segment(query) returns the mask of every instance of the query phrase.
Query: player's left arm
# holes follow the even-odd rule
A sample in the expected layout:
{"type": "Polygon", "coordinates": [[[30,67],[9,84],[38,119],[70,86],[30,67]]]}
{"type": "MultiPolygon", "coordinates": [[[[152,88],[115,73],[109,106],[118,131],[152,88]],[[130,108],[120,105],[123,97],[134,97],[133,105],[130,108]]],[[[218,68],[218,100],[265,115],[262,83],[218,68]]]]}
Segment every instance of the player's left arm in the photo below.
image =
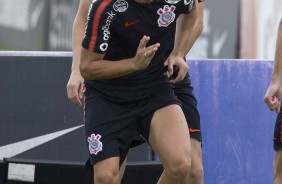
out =
{"type": "Polygon", "coordinates": [[[194,22],[193,30],[190,37],[189,42],[187,44],[187,54],[190,51],[194,44],[201,34],[203,30],[204,26],[203,22],[204,14],[204,1],[199,1],[198,5],[197,6],[197,15],[195,23],[194,22]]]}
{"type": "Polygon", "coordinates": [[[189,51],[194,43],[197,38],[191,38],[194,37],[198,37],[199,34],[197,34],[193,33],[194,27],[195,24],[198,16],[198,4],[197,0],[195,0],[195,4],[193,9],[189,13],[185,14],[181,14],[177,19],[175,37],[174,48],[167,60],[165,61],[165,65],[168,65],[168,74],[169,76],[173,75],[173,66],[178,66],[179,68],[179,72],[176,78],[171,80],[172,83],[175,83],[181,81],[186,75],[189,69],[189,68],[184,59],[186,55],[189,51]]]}

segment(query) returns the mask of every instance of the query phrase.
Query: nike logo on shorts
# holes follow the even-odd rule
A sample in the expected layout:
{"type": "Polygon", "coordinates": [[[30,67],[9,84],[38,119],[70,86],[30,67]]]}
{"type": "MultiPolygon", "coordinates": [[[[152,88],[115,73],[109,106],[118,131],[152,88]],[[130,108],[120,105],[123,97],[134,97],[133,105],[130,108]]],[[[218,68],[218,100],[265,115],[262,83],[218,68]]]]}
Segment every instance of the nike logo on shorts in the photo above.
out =
{"type": "Polygon", "coordinates": [[[193,133],[196,132],[201,132],[201,130],[197,129],[195,129],[189,128],[189,132],[193,133]]]}

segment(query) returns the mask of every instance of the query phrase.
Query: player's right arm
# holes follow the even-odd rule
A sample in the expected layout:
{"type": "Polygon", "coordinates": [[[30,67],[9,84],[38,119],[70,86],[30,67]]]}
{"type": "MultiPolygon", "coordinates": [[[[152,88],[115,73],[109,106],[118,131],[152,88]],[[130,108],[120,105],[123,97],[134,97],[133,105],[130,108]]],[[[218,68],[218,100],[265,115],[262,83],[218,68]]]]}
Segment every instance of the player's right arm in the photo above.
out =
{"type": "MultiPolygon", "coordinates": [[[[117,61],[113,61],[105,60],[104,57],[108,51],[109,45],[112,38],[112,31],[117,28],[112,25],[118,26],[117,15],[114,10],[110,0],[97,0],[92,4],[88,15],[86,28],[85,33],[82,44],[80,70],[81,74],[85,80],[99,80],[117,78],[130,74],[137,71],[145,69],[149,64],[155,53],[160,45],[158,43],[148,46],[147,45],[150,38],[147,36],[143,36],[136,51],[136,55],[132,58],[124,59],[117,61]]],[[[129,49],[135,49],[133,48],[126,48],[129,49]]]]}
{"type": "Polygon", "coordinates": [[[117,61],[104,60],[104,54],[95,53],[88,50],[82,47],[81,54],[81,63],[80,68],[81,74],[85,80],[99,80],[116,78],[121,77],[146,68],[149,64],[159,47],[159,43],[157,43],[147,47],[146,46],[150,38],[147,36],[143,36],[143,38],[141,39],[134,58],[125,59],[117,61]]]}
{"type": "Polygon", "coordinates": [[[266,92],[264,99],[264,101],[273,112],[274,109],[277,113],[278,112],[280,111],[280,101],[282,94],[282,90],[281,86],[282,80],[282,19],[281,19],[279,24],[277,36],[276,47],[274,63],[274,65],[271,82],[266,92]]]}

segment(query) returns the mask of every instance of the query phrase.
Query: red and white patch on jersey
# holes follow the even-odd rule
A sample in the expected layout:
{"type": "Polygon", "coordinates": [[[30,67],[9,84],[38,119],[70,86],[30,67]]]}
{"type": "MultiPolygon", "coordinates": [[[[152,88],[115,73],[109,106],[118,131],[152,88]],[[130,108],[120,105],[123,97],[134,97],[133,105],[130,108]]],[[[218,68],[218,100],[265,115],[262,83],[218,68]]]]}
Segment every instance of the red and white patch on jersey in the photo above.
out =
{"type": "Polygon", "coordinates": [[[89,144],[89,146],[88,146],[90,154],[94,154],[97,155],[98,153],[98,152],[102,151],[102,149],[103,145],[101,141],[100,142],[101,135],[97,134],[98,135],[92,134],[87,140],[89,144]]]}
{"type": "Polygon", "coordinates": [[[158,19],[158,23],[159,27],[166,27],[173,22],[175,18],[175,15],[174,10],[177,8],[173,5],[169,6],[168,5],[164,5],[164,7],[159,9],[157,12],[160,16],[158,19]]]}

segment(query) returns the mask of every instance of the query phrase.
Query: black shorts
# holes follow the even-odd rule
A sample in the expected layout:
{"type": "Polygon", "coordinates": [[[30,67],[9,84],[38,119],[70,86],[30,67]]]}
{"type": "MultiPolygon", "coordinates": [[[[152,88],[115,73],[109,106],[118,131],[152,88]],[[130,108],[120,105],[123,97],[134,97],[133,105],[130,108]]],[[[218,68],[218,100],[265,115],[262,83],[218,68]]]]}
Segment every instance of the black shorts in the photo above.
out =
{"type": "Polygon", "coordinates": [[[274,150],[276,150],[277,151],[282,149],[282,109],[281,109],[277,116],[277,117],[274,129],[274,136],[273,140],[274,146],[274,150]]]}
{"type": "MultiPolygon", "coordinates": [[[[173,89],[176,96],[180,101],[182,105],[181,106],[185,116],[188,126],[190,134],[190,137],[195,139],[202,143],[202,138],[200,124],[200,116],[197,107],[197,101],[193,93],[193,88],[191,85],[191,81],[189,77],[189,75],[187,75],[182,81],[173,85],[173,89]]],[[[135,138],[133,142],[135,142],[134,146],[135,146],[142,143],[142,140],[141,142],[139,141],[138,143],[138,137],[135,138]]],[[[152,119],[153,113],[151,113],[151,114],[147,116],[148,121],[152,119]]],[[[147,132],[148,132],[149,127],[141,127],[147,129],[146,133],[147,132]]]]}
{"type": "Polygon", "coordinates": [[[190,135],[190,137],[199,140],[201,143],[202,141],[201,129],[200,124],[200,116],[197,107],[197,101],[193,93],[193,89],[191,85],[191,79],[190,81],[188,74],[181,82],[174,84],[174,85],[173,89],[175,94],[182,104],[182,108],[188,124],[190,135]]]}
{"type": "MultiPolygon", "coordinates": [[[[175,94],[176,96],[180,101],[182,105],[182,109],[184,113],[188,126],[190,134],[190,137],[196,139],[201,142],[202,142],[202,138],[200,122],[200,117],[199,112],[197,108],[197,101],[193,93],[193,88],[191,85],[191,81],[189,77],[189,75],[187,75],[181,82],[177,83],[172,86],[175,94]]],[[[132,148],[133,147],[138,146],[146,142],[146,140],[142,137],[144,136],[140,136],[141,132],[146,131],[144,132],[149,132],[150,127],[146,127],[142,126],[141,128],[139,127],[137,132],[135,135],[130,147],[132,148]]],[[[147,116],[147,120],[145,119],[142,121],[150,121],[153,115],[153,112],[147,116]]],[[[145,135],[146,138],[149,135],[145,135]]]]}
{"type": "Polygon", "coordinates": [[[153,92],[151,89],[134,91],[120,91],[116,90],[109,93],[114,95],[107,95],[92,87],[86,86],[85,97],[85,130],[86,142],[89,150],[90,164],[93,165],[98,162],[108,158],[117,156],[120,157],[120,165],[124,161],[129,149],[132,145],[134,138],[138,134],[147,139],[149,135],[151,119],[153,114],[157,109],[173,104],[181,105],[181,104],[174,94],[169,84],[158,87],[153,92]],[[127,98],[117,98],[115,97],[117,93],[121,93],[116,96],[124,95],[127,98]],[[139,133],[136,133],[137,129],[139,133]]]}

